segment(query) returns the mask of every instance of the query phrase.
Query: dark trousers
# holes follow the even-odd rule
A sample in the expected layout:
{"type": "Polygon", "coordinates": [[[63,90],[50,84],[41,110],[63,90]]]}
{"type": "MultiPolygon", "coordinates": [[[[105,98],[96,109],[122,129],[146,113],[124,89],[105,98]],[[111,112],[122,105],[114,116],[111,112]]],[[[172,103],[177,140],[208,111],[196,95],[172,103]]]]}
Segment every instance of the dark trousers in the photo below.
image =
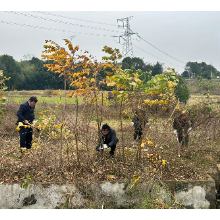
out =
{"type": "Polygon", "coordinates": [[[116,145],[115,145],[111,146],[111,148],[110,155],[114,155],[114,150],[115,152],[116,145]]]}
{"type": "Polygon", "coordinates": [[[20,137],[20,148],[23,148],[30,149],[32,144],[31,141],[32,143],[32,139],[33,129],[31,128],[26,128],[22,126],[21,126],[19,131],[20,137]]]}
{"type": "Polygon", "coordinates": [[[140,141],[142,134],[142,129],[140,126],[139,128],[135,128],[134,135],[134,140],[136,140],[138,136],[138,141],[139,139],[140,141]]]}
{"type": "Polygon", "coordinates": [[[189,140],[189,136],[186,131],[183,130],[185,129],[180,129],[177,131],[178,135],[179,143],[182,143],[182,146],[188,146],[189,140]]]}

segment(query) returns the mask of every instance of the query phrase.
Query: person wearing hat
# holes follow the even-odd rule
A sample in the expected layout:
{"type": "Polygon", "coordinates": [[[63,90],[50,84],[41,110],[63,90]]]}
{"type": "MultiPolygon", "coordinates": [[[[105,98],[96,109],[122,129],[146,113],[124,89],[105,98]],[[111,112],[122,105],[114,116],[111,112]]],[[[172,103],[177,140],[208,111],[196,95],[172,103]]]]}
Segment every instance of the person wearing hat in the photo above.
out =
{"type": "Polygon", "coordinates": [[[30,99],[21,104],[19,110],[17,111],[17,115],[18,119],[16,124],[18,125],[22,123],[24,125],[20,126],[19,125],[20,143],[21,153],[24,154],[25,149],[30,149],[32,145],[32,136],[33,130],[31,126],[30,125],[34,123],[35,118],[34,114],[35,106],[37,102],[38,101],[36,97],[30,97],[30,99]],[[27,126],[28,125],[30,126],[27,126]]]}
{"type": "Polygon", "coordinates": [[[189,132],[192,130],[193,122],[188,112],[185,110],[186,111],[182,111],[181,114],[176,117],[175,118],[173,123],[174,133],[176,134],[179,144],[184,146],[188,146],[189,140],[189,132]]]}
{"type": "Polygon", "coordinates": [[[114,153],[118,139],[116,136],[116,134],[115,130],[111,128],[108,124],[104,124],[101,129],[99,134],[98,135],[99,139],[99,143],[97,147],[96,145],[96,150],[99,151],[104,149],[105,148],[111,148],[110,153],[110,155],[113,159],[114,157],[114,153]]]}

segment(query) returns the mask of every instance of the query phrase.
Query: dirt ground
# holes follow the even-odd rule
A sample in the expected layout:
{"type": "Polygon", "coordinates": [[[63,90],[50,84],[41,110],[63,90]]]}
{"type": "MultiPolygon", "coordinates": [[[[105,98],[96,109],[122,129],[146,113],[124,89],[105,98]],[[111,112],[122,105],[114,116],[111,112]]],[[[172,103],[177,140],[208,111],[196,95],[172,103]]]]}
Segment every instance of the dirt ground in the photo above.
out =
{"type": "MultiPolygon", "coordinates": [[[[77,179],[88,181],[99,181],[108,180],[121,181],[130,180],[135,177],[153,177],[162,180],[199,180],[208,178],[208,173],[217,173],[217,164],[220,164],[220,119],[212,116],[200,124],[201,118],[196,122],[197,127],[191,131],[189,146],[181,148],[181,157],[177,157],[177,141],[172,129],[172,119],[168,122],[168,117],[149,117],[150,124],[144,129],[143,139],[149,138],[149,140],[153,142],[153,146],[146,145],[138,155],[138,148],[132,148],[133,134],[133,129],[129,118],[123,120],[123,139],[120,124],[120,122],[113,120],[112,110],[104,109],[107,117],[103,120],[115,128],[119,141],[116,150],[116,157],[113,159],[109,158],[109,148],[104,153],[95,151],[97,132],[97,127],[94,119],[89,125],[90,129],[86,131],[85,121],[79,122],[79,143],[77,151],[74,133],[74,128],[69,122],[75,120],[75,115],[66,117],[69,124],[70,136],[66,139],[57,139],[49,140],[48,138],[42,137],[34,130],[35,137],[34,142],[43,144],[28,151],[27,155],[21,156],[19,145],[19,135],[15,123],[17,119],[16,114],[19,104],[11,104],[7,106],[7,114],[3,122],[0,126],[0,155],[1,159],[0,164],[0,182],[9,183],[20,183],[27,179],[27,174],[31,175],[30,182],[54,182],[58,183],[67,182],[71,182],[77,179]],[[165,165],[161,164],[164,159],[165,165]]],[[[46,105],[38,103],[38,111],[41,111],[46,105]]],[[[68,110],[74,112],[75,110],[71,105],[68,110]]],[[[81,112],[86,111],[86,107],[83,107],[81,112]]]]}

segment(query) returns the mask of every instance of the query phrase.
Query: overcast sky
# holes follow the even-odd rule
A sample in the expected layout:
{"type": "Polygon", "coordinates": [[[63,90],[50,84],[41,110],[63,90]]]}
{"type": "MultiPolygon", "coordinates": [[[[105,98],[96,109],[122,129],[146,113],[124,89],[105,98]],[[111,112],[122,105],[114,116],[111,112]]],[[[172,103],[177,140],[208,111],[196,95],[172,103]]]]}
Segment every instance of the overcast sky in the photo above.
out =
{"type": "Polygon", "coordinates": [[[75,5],[74,1],[65,1],[63,6],[62,1],[51,6],[50,2],[54,1],[37,2],[33,2],[34,5],[29,7],[30,1],[20,1],[15,4],[8,3],[4,4],[0,12],[0,55],[7,54],[12,56],[15,60],[20,61],[27,54],[40,58],[42,53],[45,40],[53,40],[61,46],[65,46],[63,38],[72,39],[73,45],[79,45],[80,50],[84,51],[86,50],[100,61],[101,57],[105,55],[102,51],[104,44],[113,48],[118,48],[122,53],[123,39],[118,37],[124,35],[126,30],[117,26],[124,24],[116,20],[132,16],[129,22],[131,31],[138,34],[133,34],[131,38],[133,49],[133,55],[144,59],[144,62],[148,62],[154,64],[158,61],[164,64],[164,68],[169,67],[175,68],[181,74],[184,70],[185,65],[188,61],[197,62],[205,62],[213,65],[220,72],[220,8],[216,1],[209,1],[209,4],[203,2],[191,1],[154,1],[154,4],[148,5],[147,1],[127,1],[117,1],[82,1],[82,3],[75,5]],[[178,5],[174,5],[173,2],[178,2],[178,5]]]}

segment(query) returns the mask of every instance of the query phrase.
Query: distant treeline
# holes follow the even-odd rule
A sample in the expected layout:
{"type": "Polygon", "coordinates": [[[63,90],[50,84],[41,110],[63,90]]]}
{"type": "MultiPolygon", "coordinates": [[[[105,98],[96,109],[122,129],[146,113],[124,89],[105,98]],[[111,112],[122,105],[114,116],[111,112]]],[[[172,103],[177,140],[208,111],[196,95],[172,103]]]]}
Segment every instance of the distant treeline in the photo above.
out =
{"type": "Polygon", "coordinates": [[[18,62],[19,61],[15,61],[13,57],[8,55],[4,55],[0,56],[0,70],[3,70],[3,74],[7,77],[11,77],[11,79],[7,81],[6,82],[6,86],[7,84],[9,90],[35,90],[54,89],[58,89],[63,88],[63,81],[59,76],[58,74],[54,74],[53,72],[49,72],[46,67],[43,67],[44,64],[49,63],[48,61],[43,61],[39,59],[34,57],[30,60],[26,60],[18,62]]]}
{"type": "MultiPolygon", "coordinates": [[[[3,74],[7,77],[11,77],[10,80],[6,81],[6,86],[7,84],[9,90],[34,90],[57,89],[64,89],[64,83],[63,76],[59,78],[59,73],[55,73],[50,71],[47,71],[47,67],[44,67],[44,64],[47,64],[53,61],[44,61],[37,58],[33,57],[28,60],[22,60],[19,62],[15,60],[12,56],[8,55],[2,55],[0,58],[0,70],[3,70],[3,74]]],[[[163,65],[159,63],[152,65],[146,65],[141,58],[125,58],[122,62],[122,69],[128,69],[132,67],[136,69],[140,69],[143,71],[147,71],[151,70],[153,76],[159,74],[163,73],[163,65]]],[[[100,81],[106,77],[105,71],[101,70],[97,76],[97,80],[100,81]]],[[[110,90],[112,89],[102,84],[100,89],[105,90],[110,90]]],[[[67,82],[67,89],[69,89],[69,86],[67,82]]],[[[91,72],[92,75],[92,69],[91,72]]]]}
{"type": "Polygon", "coordinates": [[[185,70],[181,75],[185,78],[197,78],[199,76],[205,79],[217,78],[215,77],[220,76],[220,72],[215,68],[211,65],[208,65],[204,62],[200,63],[196,62],[188,62],[186,65],[185,70]]]}
{"type": "MultiPolygon", "coordinates": [[[[9,90],[28,90],[63,89],[64,87],[64,83],[63,76],[59,78],[59,74],[49,71],[47,71],[47,67],[44,67],[44,64],[48,64],[54,61],[44,61],[37,58],[33,57],[28,60],[22,60],[19,62],[15,60],[12,56],[8,55],[2,55],[0,58],[0,70],[3,70],[3,74],[7,77],[11,77],[11,79],[5,82],[9,90]]],[[[120,64],[122,65],[122,69],[132,69],[130,68],[140,69],[144,72],[148,72],[151,71],[151,76],[154,76],[163,73],[163,64],[158,62],[155,64],[145,63],[141,58],[135,57],[131,58],[129,57],[125,57],[120,64]]],[[[220,73],[214,67],[203,62],[202,63],[192,62],[188,62],[185,69],[187,69],[181,74],[184,78],[188,78],[200,76],[204,78],[209,78],[211,75],[216,78],[220,73]]],[[[102,81],[106,76],[105,71],[101,69],[97,77],[97,81],[102,81]]],[[[112,90],[106,84],[100,86],[100,89],[105,90],[112,90]]],[[[69,86],[67,82],[67,89],[69,89],[69,86]]],[[[92,69],[91,74],[92,76],[92,69]]]]}

